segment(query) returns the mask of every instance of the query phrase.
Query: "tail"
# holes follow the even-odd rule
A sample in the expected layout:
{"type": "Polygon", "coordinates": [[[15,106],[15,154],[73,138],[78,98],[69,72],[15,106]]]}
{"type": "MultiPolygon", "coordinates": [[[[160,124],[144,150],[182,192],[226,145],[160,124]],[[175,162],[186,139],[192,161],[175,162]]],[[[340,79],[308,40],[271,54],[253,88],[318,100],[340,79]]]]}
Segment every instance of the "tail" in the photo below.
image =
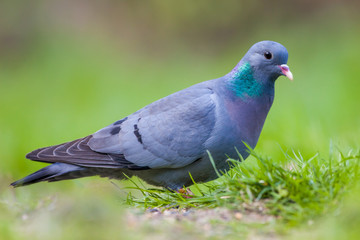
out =
{"type": "Polygon", "coordinates": [[[148,167],[144,167],[138,166],[126,160],[123,154],[110,154],[97,152],[91,149],[88,143],[92,136],[91,134],[89,136],[69,142],[35,150],[27,154],[26,158],[36,161],[50,163],[52,164],[26,177],[11,184],[14,187],[24,186],[44,181],[50,182],[84,177],[98,175],[102,177],[108,177],[123,178],[120,170],[124,168],[135,170],[148,169],[148,167]]]}
{"type": "Polygon", "coordinates": [[[17,181],[11,183],[11,186],[16,187],[24,186],[44,181],[51,182],[84,177],[96,175],[87,168],[73,165],[64,163],[54,163],[35,172],[29,175],[24,178],[17,181]]]}

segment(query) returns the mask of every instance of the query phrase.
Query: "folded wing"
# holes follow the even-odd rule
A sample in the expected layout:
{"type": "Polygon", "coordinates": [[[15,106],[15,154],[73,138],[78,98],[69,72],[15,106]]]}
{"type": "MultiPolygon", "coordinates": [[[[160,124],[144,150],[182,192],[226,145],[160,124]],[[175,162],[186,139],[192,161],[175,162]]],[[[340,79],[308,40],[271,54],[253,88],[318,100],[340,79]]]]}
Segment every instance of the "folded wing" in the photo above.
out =
{"type": "Polygon", "coordinates": [[[212,97],[213,92],[210,88],[195,86],[176,93],[155,102],[129,116],[110,125],[89,136],[70,142],[36,150],[28,154],[27,158],[38,161],[52,163],[59,162],[72,164],[87,167],[114,168],[125,168],[133,170],[139,170],[153,168],[179,168],[192,163],[206,154],[205,142],[211,135],[216,120],[215,111],[215,104],[212,97]]]}

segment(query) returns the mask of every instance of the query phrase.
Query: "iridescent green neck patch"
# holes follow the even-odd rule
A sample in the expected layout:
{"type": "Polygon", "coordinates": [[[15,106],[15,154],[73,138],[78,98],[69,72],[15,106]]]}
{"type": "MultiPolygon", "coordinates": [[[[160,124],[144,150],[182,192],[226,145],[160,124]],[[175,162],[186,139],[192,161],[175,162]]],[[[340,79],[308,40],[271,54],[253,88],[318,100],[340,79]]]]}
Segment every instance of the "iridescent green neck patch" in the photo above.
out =
{"type": "Polygon", "coordinates": [[[235,95],[239,97],[244,98],[247,96],[252,97],[259,96],[262,94],[263,90],[262,85],[254,79],[253,75],[253,71],[250,64],[247,62],[243,63],[238,69],[236,69],[230,77],[229,86],[232,91],[234,91],[235,95]]]}

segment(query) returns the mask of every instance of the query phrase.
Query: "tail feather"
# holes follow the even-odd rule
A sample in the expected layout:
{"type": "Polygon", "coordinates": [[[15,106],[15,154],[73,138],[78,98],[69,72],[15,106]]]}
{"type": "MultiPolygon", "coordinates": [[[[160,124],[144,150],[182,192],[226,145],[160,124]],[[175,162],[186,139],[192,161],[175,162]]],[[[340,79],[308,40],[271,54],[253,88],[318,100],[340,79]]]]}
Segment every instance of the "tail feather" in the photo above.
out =
{"type": "Polygon", "coordinates": [[[82,177],[95,175],[86,168],[69,164],[63,163],[54,163],[35,172],[21,179],[10,184],[11,186],[16,187],[24,186],[44,181],[50,182],[71,179],[78,178],[82,177]]]}

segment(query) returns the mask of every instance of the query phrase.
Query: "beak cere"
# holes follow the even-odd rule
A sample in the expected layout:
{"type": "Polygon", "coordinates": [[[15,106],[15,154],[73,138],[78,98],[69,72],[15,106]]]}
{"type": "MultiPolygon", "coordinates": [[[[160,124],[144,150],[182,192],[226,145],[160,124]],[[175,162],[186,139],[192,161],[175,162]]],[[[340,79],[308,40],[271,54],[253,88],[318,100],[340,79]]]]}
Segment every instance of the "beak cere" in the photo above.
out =
{"type": "Polygon", "coordinates": [[[287,77],[292,81],[293,79],[293,74],[291,72],[289,68],[286,64],[283,64],[279,66],[284,76],[285,75],[287,77]]]}

